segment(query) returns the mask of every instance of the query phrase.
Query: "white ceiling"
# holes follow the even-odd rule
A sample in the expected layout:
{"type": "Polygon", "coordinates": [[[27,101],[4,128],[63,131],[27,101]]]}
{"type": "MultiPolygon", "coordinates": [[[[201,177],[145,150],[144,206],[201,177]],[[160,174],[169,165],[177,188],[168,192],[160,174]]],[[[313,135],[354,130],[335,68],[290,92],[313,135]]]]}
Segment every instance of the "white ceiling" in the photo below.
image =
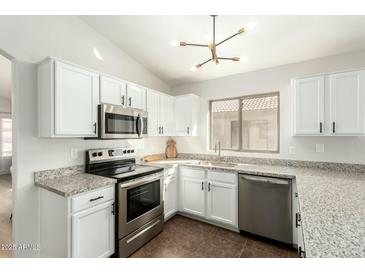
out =
{"type": "Polygon", "coordinates": [[[11,61],[1,55],[0,56],[0,97],[6,98],[9,99],[11,98],[11,61]]]}
{"type": "Polygon", "coordinates": [[[189,69],[194,65],[200,63],[211,57],[208,48],[186,47],[172,47],[169,43],[173,39],[194,43],[205,43],[207,36],[211,36],[212,22],[211,16],[204,16],[80,16],[80,18],[162,79],[172,86],[184,83],[212,79],[234,74],[317,58],[365,49],[365,16],[218,16],[216,20],[216,40],[219,41],[235,33],[243,26],[253,26],[252,29],[218,47],[218,55],[225,57],[240,56],[247,61],[239,63],[228,61],[222,62],[219,67],[209,64],[194,72],[189,69]]]}

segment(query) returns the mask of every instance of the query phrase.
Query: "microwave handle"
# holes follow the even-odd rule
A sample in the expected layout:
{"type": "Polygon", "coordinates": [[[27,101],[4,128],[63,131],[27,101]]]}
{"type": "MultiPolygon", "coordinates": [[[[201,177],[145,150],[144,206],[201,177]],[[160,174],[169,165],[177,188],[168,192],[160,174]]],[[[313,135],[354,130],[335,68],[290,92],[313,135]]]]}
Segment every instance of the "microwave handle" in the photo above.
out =
{"type": "Polygon", "coordinates": [[[138,136],[141,137],[141,136],[143,132],[143,127],[144,127],[143,123],[143,119],[140,115],[139,113],[136,121],[136,124],[137,122],[136,127],[138,136]]]}

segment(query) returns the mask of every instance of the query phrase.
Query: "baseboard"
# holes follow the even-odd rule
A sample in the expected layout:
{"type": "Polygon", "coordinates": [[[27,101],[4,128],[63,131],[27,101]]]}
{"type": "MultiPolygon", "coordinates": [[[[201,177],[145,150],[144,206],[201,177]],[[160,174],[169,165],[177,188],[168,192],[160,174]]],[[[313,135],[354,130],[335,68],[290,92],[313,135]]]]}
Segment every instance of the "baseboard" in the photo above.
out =
{"type": "Polygon", "coordinates": [[[10,175],[10,171],[8,170],[0,170],[0,175],[10,175]]]}

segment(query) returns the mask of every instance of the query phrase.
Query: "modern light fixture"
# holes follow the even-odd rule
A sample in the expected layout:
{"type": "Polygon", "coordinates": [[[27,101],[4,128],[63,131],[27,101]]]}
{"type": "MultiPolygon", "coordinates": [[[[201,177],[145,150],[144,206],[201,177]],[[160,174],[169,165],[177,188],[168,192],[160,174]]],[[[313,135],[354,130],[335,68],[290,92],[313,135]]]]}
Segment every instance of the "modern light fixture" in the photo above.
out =
{"type": "MultiPolygon", "coordinates": [[[[237,62],[240,61],[240,57],[219,57],[217,54],[216,48],[220,45],[236,36],[245,32],[245,28],[243,28],[239,29],[236,33],[232,35],[218,43],[216,43],[215,38],[215,20],[217,15],[211,15],[213,19],[213,35],[212,42],[209,44],[200,44],[183,42],[179,42],[175,40],[171,41],[170,44],[175,47],[180,46],[182,47],[187,46],[206,47],[210,49],[212,56],[213,57],[201,63],[196,65],[191,68],[191,71],[195,71],[207,63],[211,61],[217,65],[219,65],[219,61],[222,60],[228,60],[237,62]]],[[[209,40],[209,37],[208,39],[205,40],[209,40]]]]}

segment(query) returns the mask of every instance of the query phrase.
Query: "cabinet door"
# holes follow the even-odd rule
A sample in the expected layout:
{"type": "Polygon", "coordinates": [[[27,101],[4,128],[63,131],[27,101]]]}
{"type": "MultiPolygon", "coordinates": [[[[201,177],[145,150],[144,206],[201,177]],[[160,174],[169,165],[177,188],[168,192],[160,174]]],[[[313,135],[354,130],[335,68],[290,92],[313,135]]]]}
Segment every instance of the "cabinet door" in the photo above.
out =
{"type": "Polygon", "coordinates": [[[159,93],[148,89],[147,94],[147,109],[146,109],[148,113],[148,136],[159,136],[161,132],[161,127],[159,121],[160,106],[159,103],[159,93]]]}
{"type": "Polygon", "coordinates": [[[58,136],[92,137],[96,136],[97,128],[97,106],[99,102],[99,75],[89,71],[60,62],[55,62],[55,135],[58,136]]]}
{"type": "Polygon", "coordinates": [[[330,112],[331,134],[336,135],[359,135],[363,133],[363,117],[362,119],[363,112],[363,108],[364,78],[364,71],[357,71],[353,72],[341,73],[330,75],[330,112]]]}
{"type": "Polygon", "coordinates": [[[208,219],[233,226],[237,226],[238,222],[237,218],[238,218],[237,210],[238,206],[237,201],[237,185],[229,183],[220,182],[220,181],[209,180],[207,187],[207,215],[208,219]]]}
{"type": "Polygon", "coordinates": [[[182,97],[177,97],[175,101],[175,113],[176,117],[175,121],[176,129],[175,127],[176,135],[179,136],[190,136],[192,132],[192,101],[190,97],[188,96],[180,96],[182,97]]]}
{"type": "Polygon", "coordinates": [[[176,177],[172,176],[173,177],[169,176],[165,178],[164,201],[164,208],[165,220],[169,218],[176,213],[177,209],[177,181],[176,177]]]}
{"type": "Polygon", "coordinates": [[[159,108],[160,112],[159,114],[159,118],[161,129],[161,135],[166,136],[171,136],[174,132],[173,128],[174,124],[174,101],[173,97],[168,95],[160,94],[160,103],[159,108]]]}
{"type": "Polygon", "coordinates": [[[142,87],[131,83],[127,83],[127,107],[135,108],[145,110],[146,108],[146,89],[142,87]]]}
{"type": "Polygon", "coordinates": [[[205,184],[204,180],[185,177],[182,178],[182,211],[201,217],[205,217],[205,184]]]}
{"type": "Polygon", "coordinates": [[[102,257],[108,257],[114,253],[114,202],[110,201],[105,203],[80,212],[72,216],[72,257],[87,257],[91,258],[102,257]]]}
{"type": "Polygon", "coordinates": [[[103,76],[102,75],[101,79],[100,102],[102,103],[126,106],[126,100],[127,102],[126,93],[126,83],[123,81],[103,76]]]}
{"type": "Polygon", "coordinates": [[[294,93],[294,135],[320,135],[324,133],[324,79],[323,75],[318,77],[315,77],[295,80],[294,93]]]}

